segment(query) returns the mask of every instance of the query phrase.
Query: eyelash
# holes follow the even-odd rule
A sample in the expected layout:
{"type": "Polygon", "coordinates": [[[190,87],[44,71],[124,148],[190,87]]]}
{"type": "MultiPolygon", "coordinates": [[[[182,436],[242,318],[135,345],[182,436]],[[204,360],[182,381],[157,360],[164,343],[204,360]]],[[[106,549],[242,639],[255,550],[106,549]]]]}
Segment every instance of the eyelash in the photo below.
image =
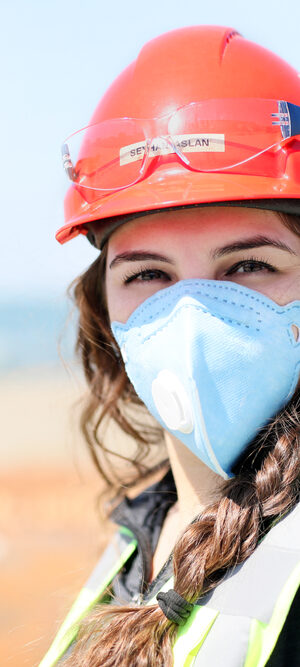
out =
{"type": "Polygon", "coordinates": [[[151,273],[159,274],[160,280],[161,278],[166,279],[170,282],[171,279],[166,272],[163,271],[155,268],[152,268],[148,266],[149,267],[141,267],[141,269],[137,272],[133,271],[126,274],[123,279],[125,284],[129,284],[130,283],[134,280],[139,277],[144,277],[151,273]]]}
{"type": "MultiPolygon", "coordinates": [[[[129,284],[139,277],[143,278],[147,276],[151,273],[157,274],[157,279],[171,281],[171,279],[166,272],[159,269],[148,267],[143,267],[137,272],[133,271],[128,273],[124,276],[123,280],[125,284],[129,284]]],[[[251,257],[246,260],[241,260],[235,264],[226,272],[225,276],[232,275],[238,269],[242,267],[246,267],[252,264],[253,265],[258,266],[267,269],[271,272],[276,272],[276,268],[267,262],[260,259],[253,257],[251,257]]],[[[247,273],[253,273],[256,271],[250,271],[247,273]]],[[[144,282],[151,282],[151,278],[150,280],[144,282]]]]}
{"type": "Polygon", "coordinates": [[[251,257],[246,260],[241,260],[232,266],[226,273],[226,275],[230,275],[239,268],[243,266],[245,267],[250,265],[251,264],[253,265],[262,267],[269,270],[271,272],[276,272],[276,268],[272,265],[265,261],[254,257],[251,257]]]}

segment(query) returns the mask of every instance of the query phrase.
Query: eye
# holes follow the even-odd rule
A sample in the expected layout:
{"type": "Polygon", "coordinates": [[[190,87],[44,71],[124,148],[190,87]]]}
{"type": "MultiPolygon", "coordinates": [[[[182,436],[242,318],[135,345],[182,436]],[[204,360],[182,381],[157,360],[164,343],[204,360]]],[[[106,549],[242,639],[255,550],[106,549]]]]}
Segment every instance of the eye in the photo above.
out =
{"type": "Polygon", "coordinates": [[[172,279],[164,271],[157,269],[146,268],[148,269],[143,269],[137,272],[131,272],[124,276],[124,284],[128,284],[134,281],[141,282],[148,282],[157,280],[167,282],[168,282],[172,279]]]}
{"type": "Polygon", "coordinates": [[[252,258],[248,258],[250,259],[239,261],[234,265],[227,271],[226,275],[231,275],[235,273],[251,273],[264,271],[272,272],[276,272],[275,267],[266,262],[252,258]]]}

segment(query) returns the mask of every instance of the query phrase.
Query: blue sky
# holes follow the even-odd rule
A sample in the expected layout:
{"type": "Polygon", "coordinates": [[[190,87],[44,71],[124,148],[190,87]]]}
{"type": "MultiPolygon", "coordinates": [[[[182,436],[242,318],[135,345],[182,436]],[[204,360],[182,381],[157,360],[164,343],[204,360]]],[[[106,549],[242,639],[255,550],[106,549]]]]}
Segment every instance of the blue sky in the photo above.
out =
{"type": "Polygon", "coordinates": [[[65,136],[87,124],[97,102],[114,77],[134,58],[144,43],[162,32],[187,25],[206,24],[228,25],[235,28],[246,37],[272,50],[300,70],[299,26],[300,22],[300,0],[253,0],[249,2],[230,0],[210,0],[206,2],[187,0],[180,2],[173,0],[122,0],[2,0],[0,52],[1,62],[1,158],[0,165],[2,218],[1,223],[2,251],[0,269],[1,298],[54,296],[63,294],[69,282],[95,258],[96,252],[82,236],[61,247],[54,239],[55,230],[63,224],[63,196],[68,184],[61,166],[60,146],[65,136]]]}

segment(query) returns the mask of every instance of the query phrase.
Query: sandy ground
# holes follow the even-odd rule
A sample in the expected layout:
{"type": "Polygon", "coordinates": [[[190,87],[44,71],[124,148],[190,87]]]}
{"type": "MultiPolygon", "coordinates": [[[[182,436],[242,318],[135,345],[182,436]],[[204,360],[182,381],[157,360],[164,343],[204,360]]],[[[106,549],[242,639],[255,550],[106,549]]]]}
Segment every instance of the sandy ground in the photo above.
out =
{"type": "Polygon", "coordinates": [[[0,665],[12,667],[34,666],[38,664],[76,595],[99,557],[112,529],[99,520],[95,507],[97,495],[102,486],[85,452],[84,445],[76,427],[78,411],[73,405],[84,390],[84,384],[75,375],[49,368],[13,372],[0,379],[0,396],[2,435],[0,447],[0,591],[0,665]]]}

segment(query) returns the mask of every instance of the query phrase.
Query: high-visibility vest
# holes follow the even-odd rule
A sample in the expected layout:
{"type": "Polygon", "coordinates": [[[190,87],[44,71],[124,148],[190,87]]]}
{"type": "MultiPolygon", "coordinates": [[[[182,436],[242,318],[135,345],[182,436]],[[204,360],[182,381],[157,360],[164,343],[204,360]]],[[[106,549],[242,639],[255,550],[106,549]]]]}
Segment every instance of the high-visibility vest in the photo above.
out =
{"type": "MultiPolygon", "coordinates": [[[[245,562],[229,571],[220,584],[210,593],[200,599],[184,626],[179,627],[177,637],[173,649],[174,667],[210,667],[220,664],[224,667],[264,667],[274,648],[300,583],[300,502],[293,510],[276,523],[245,562]]],[[[80,593],[50,648],[39,667],[53,667],[65,653],[76,636],[79,623],[100,599],[115,576],[137,548],[137,541],[128,529],[122,527],[108,546],[88,581],[80,593]]],[[[171,578],[161,589],[165,591],[174,586],[171,578]]],[[[154,598],[148,604],[156,603],[154,598]]]]}

